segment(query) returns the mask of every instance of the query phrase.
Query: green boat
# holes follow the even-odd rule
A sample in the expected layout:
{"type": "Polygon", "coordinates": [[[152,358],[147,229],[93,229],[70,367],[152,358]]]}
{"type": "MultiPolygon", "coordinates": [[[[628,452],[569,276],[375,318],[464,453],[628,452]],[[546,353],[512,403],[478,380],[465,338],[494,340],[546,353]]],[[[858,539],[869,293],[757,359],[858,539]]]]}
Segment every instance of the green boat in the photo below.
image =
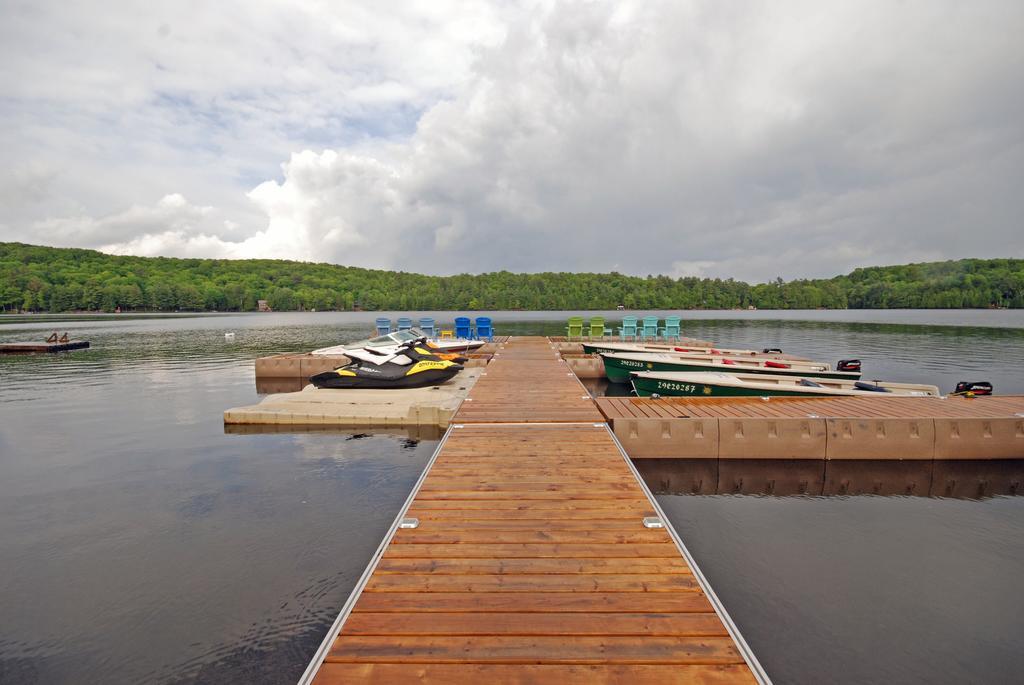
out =
{"type": "Polygon", "coordinates": [[[639,397],[649,397],[653,395],[702,397],[817,397],[868,396],[882,393],[891,396],[937,396],[941,394],[937,386],[876,381],[869,383],[848,380],[796,378],[788,376],[761,374],[737,374],[710,372],[681,373],[677,372],[637,372],[630,375],[634,390],[639,397]]]}
{"type": "Polygon", "coordinates": [[[855,360],[843,360],[836,371],[827,363],[790,360],[784,361],[762,358],[745,358],[720,355],[705,355],[650,353],[599,353],[603,360],[606,376],[611,382],[627,383],[632,372],[710,372],[770,374],[797,377],[844,379],[852,381],[859,380],[861,376],[859,362],[855,360]]]}

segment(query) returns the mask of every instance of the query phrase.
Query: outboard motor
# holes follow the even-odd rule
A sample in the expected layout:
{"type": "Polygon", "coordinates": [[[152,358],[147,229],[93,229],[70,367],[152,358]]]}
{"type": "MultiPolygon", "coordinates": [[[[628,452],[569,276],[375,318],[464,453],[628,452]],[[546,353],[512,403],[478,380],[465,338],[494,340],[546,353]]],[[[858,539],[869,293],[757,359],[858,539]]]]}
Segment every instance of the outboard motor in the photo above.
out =
{"type": "Polygon", "coordinates": [[[780,354],[783,352],[782,349],[778,348],[764,348],[762,351],[763,354],[776,353],[780,354]]]}
{"type": "Polygon", "coordinates": [[[848,372],[861,372],[861,361],[858,359],[846,359],[838,361],[836,369],[839,371],[848,372]]]}
{"type": "Polygon", "coordinates": [[[970,382],[962,381],[957,383],[956,387],[953,393],[955,395],[962,395],[985,396],[991,395],[993,391],[993,385],[989,382],[970,382]]]}

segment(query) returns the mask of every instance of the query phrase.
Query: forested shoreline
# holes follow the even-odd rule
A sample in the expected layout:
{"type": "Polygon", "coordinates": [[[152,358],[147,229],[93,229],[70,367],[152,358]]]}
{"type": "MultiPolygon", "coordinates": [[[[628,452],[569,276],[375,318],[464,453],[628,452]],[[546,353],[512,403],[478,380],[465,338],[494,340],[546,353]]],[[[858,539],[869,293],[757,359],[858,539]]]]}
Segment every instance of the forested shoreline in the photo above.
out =
{"type": "Polygon", "coordinates": [[[155,258],[110,255],[92,250],[0,243],[0,312],[133,311],[255,311],[261,299],[276,311],[315,310],[560,310],[613,309],[620,305],[630,309],[670,309],[957,308],[1024,307],[1024,259],[977,259],[865,268],[828,279],[801,279],[752,285],[731,279],[672,278],[667,276],[634,277],[617,273],[512,273],[504,271],[474,275],[435,276],[325,264],[274,260],[234,260],[155,258]]]}

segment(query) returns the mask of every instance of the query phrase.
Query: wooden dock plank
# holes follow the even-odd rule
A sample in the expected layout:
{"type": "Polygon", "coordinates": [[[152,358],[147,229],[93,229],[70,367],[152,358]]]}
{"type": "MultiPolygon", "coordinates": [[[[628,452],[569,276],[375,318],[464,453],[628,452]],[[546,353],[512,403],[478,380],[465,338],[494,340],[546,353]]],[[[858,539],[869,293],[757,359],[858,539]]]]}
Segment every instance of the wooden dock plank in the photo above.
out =
{"type": "Polygon", "coordinates": [[[677,593],[575,593],[549,592],[513,593],[427,593],[411,592],[407,593],[368,593],[362,595],[353,610],[353,615],[362,611],[373,612],[398,612],[409,615],[420,612],[450,612],[483,613],[507,612],[550,613],[578,612],[588,614],[615,612],[620,613],[699,613],[714,612],[704,593],[695,592],[677,593]]]}
{"type": "Polygon", "coordinates": [[[400,640],[390,636],[347,635],[345,639],[337,641],[327,657],[328,662],[367,662],[384,661],[414,663],[506,663],[533,664],[537,663],[564,664],[734,664],[744,662],[730,638],[714,637],[613,636],[584,636],[568,635],[546,636],[467,636],[459,635],[433,636],[402,636],[400,640]]]}
{"type": "MultiPolygon", "coordinates": [[[[545,520],[555,514],[562,520],[574,521],[578,520],[585,521],[625,519],[635,523],[636,518],[654,515],[653,508],[629,506],[599,508],[596,501],[593,508],[561,509],[526,509],[518,508],[501,510],[477,509],[429,509],[425,501],[422,505],[410,510],[410,516],[416,517],[422,520],[435,519],[477,521],[500,520],[504,521],[535,520],[545,520]]],[[[537,500],[531,503],[542,503],[537,500]]]]}
{"type": "Polygon", "coordinates": [[[628,544],[575,544],[571,543],[537,544],[514,543],[510,544],[421,544],[391,545],[385,553],[384,558],[476,558],[488,556],[496,559],[601,557],[608,558],[673,557],[678,556],[678,551],[672,543],[664,542],[655,544],[640,543],[628,544]]]}
{"type": "Polygon", "coordinates": [[[587,557],[573,558],[569,557],[547,558],[495,558],[491,557],[444,559],[406,559],[389,557],[382,560],[375,571],[379,574],[385,573],[476,574],[504,575],[509,574],[566,574],[570,573],[587,574],[642,574],[691,573],[689,568],[681,558],[595,558],[587,557]]]}
{"type": "Polygon", "coordinates": [[[415,501],[410,511],[429,510],[492,510],[496,512],[521,512],[525,513],[551,511],[574,511],[608,509],[616,511],[627,511],[641,509],[650,510],[650,502],[645,498],[638,497],[633,500],[635,505],[620,500],[580,500],[528,501],[505,500],[488,503],[470,500],[464,501],[449,501],[443,500],[415,501]]]}
{"type": "Polygon", "coordinates": [[[589,531],[595,527],[599,527],[604,531],[634,531],[638,518],[634,517],[627,519],[603,519],[599,525],[593,519],[553,520],[536,518],[532,519],[509,520],[501,519],[482,520],[478,519],[468,520],[456,520],[450,517],[438,519],[423,518],[416,532],[435,531],[503,531],[507,532],[522,531],[589,531]]]}
{"type": "Polygon", "coordinates": [[[560,592],[564,593],[583,592],[681,592],[700,591],[692,576],[685,574],[504,574],[451,575],[430,572],[419,574],[385,574],[375,573],[363,592],[545,592],[560,592]]]}
{"type": "Polygon", "coordinates": [[[662,529],[644,529],[638,520],[635,527],[640,530],[627,531],[613,530],[569,531],[546,528],[539,530],[513,531],[491,531],[461,530],[450,526],[441,531],[402,530],[396,535],[392,543],[397,545],[410,544],[473,544],[498,543],[549,544],[563,543],[570,544],[611,543],[621,544],[671,542],[668,533],[662,529]]]}
{"type": "Polygon", "coordinates": [[[516,338],[501,346],[457,414],[453,426],[404,515],[417,519],[417,527],[396,529],[331,645],[314,682],[449,682],[530,683],[556,682],[749,683],[756,680],[667,530],[642,525],[656,510],[606,428],[602,414],[547,340],[516,338]]]}
{"type": "Polygon", "coordinates": [[[727,637],[728,633],[714,613],[561,613],[535,614],[514,612],[475,614],[438,612],[434,613],[397,614],[391,613],[355,613],[346,625],[346,633],[352,635],[527,635],[689,636],[727,637]]]}
{"type": "Polygon", "coordinates": [[[358,682],[370,685],[392,685],[396,683],[418,683],[425,685],[460,683],[486,683],[490,685],[532,685],[536,683],[551,682],[561,685],[701,685],[748,684],[756,682],[746,665],[672,665],[668,666],[634,665],[571,665],[527,664],[519,665],[465,664],[399,664],[382,662],[369,664],[345,663],[325,663],[318,677],[318,683],[329,685],[358,682]]]}

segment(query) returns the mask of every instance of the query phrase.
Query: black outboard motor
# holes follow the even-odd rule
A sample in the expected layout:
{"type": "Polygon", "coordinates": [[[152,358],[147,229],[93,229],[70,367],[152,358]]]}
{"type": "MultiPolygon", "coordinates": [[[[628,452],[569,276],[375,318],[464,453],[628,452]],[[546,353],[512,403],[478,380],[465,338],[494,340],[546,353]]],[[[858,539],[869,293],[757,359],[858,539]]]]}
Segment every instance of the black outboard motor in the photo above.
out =
{"type": "Polygon", "coordinates": [[[762,351],[763,354],[776,353],[780,354],[782,353],[782,349],[778,348],[764,348],[762,351]]]}
{"type": "Polygon", "coordinates": [[[986,396],[991,395],[993,391],[993,385],[989,382],[970,382],[962,381],[957,383],[956,387],[953,393],[955,395],[964,395],[971,394],[975,396],[986,396]]]}
{"type": "Polygon", "coordinates": [[[858,359],[845,359],[839,361],[836,367],[838,371],[849,372],[861,372],[861,361],[858,359]]]}

